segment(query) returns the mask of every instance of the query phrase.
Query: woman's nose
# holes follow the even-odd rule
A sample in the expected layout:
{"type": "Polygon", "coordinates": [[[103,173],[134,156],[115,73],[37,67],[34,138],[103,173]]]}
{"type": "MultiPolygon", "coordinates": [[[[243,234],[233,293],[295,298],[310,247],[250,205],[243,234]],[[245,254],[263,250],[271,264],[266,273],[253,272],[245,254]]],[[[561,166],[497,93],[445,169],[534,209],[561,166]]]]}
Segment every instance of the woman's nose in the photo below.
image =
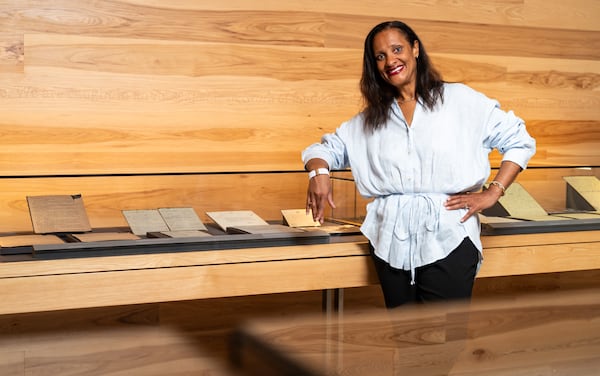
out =
{"type": "Polygon", "coordinates": [[[393,65],[395,59],[393,55],[389,55],[385,57],[385,63],[386,67],[394,66],[393,65]]]}

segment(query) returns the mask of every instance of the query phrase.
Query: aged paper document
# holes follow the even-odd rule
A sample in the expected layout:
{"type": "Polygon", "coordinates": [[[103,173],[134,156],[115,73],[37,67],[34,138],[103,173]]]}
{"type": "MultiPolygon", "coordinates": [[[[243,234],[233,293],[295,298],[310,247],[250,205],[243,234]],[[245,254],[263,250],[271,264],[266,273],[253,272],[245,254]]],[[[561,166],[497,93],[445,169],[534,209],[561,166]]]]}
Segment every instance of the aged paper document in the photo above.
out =
{"type": "MultiPolygon", "coordinates": [[[[145,235],[149,232],[157,232],[198,231],[207,231],[206,227],[201,221],[192,207],[183,207],[181,208],[166,208],[122,211],[133,233],[137,235],[145,235]]],[[[196,236],[202,236],[205,234],[199,234],[196,236]]],[[[185,235],[182,233],[180,237],[185,235]]]]}
{"type": "Polygon", "coordinates": [[[321,226],[320,222],[314,221],[312,215],[312,210],[307,214],[305,209],[285,209],[281,211],[283,218],[283,223],[291,227],[316,227],[321,226]]]}
{"type": "Polygon", "coordinates": [[[512,218],[534,221],[541,221],[564,220],[566,219],[549,215],[521,185],[515,182],[507,189],[505,196],[501,197],[498,203],[503,206],[512,218]]]}
{"type": "Polygon", "coordinates": [[[260,225],[269,225],[266,221],[261,218],[255,213],[249,210],[242,210],[238,211],[221,211],[209,212],[205,213],[224,231],[227,231],[227,227],[255,226],[260,225]]]}
{"type": "Polygon", "coordinates": [[[562,178],[590,205],[597,211],[600,211],[600,180],[595,176],[566,176],[562,178]]]}
{"type": "Polygon", "coordinates": [[[91,227],[84,206],[83,200],[80,194],[74,195],[57,195],[35,196],[27,196],[27,201],[34,232],[37,234],[60,233],[83,232],[91,231],[91,227]]]}
{"type": "Polygon", "coordinates": [[[145,235],[149,232],[157,232],[168,231],[170,230],[164,220],[159,211],[155,209],[143,209],[139,210],[126,210],[122,211],[134,235],[145,235]]]}
{"type": "Polygon", "coordinates": [[[190,207],[184,207],[180,208],[159,208],[158,211],[171,231],[201,230],[207,230],[206,226],[201,221],[194,209],[190,207]]]}

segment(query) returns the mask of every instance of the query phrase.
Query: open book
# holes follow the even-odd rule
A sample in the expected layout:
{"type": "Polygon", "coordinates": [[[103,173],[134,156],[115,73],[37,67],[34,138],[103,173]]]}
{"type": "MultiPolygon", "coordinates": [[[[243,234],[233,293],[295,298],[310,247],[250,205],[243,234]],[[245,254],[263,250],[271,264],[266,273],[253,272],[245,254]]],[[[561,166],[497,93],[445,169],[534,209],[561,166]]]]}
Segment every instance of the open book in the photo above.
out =
{"type": "Polygon", "coordinates": [[[125,210],[122,212],[130,227],[134,235],[145,235],[150,232],[165,232],[172,237],[176,237],[178,232],[182,232],[182,236],[189,236],[190,231],[198,232],[198,237],[207,234],[207,228],[200,220],[193,208],[187,207],[181,208],[168,208],[135,210],[125,210]]]}

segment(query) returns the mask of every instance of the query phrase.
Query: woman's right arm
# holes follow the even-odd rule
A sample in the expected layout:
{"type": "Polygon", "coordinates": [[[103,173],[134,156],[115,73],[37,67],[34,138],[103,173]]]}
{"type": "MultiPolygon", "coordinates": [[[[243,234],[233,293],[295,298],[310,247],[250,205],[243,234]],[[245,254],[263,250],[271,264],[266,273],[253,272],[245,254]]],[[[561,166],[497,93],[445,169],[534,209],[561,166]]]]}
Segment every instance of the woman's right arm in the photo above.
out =
{"type": "Polygon", "coordinates": [[[335,209],[332,193],[332,185],[329,174],[330,169],[336,170],[345,168],[349,166],[347,151],[345,142],[341,135],[344,131],[345,123],[333,133],[325,134],[322,138],[320,143],[312,144],[303,151],[302,158],[306,170],[309,171],[309,180],[306,203],[306,208],[307,212],[312,211],[313,219],[323,224],[325,216],[325,212],[327,205],[335,209]]]}
{"type": "Polygon", "coordinates": [[[313,158],[308,160],[305,166],[306,170],[309,171],[309,181],[307,194],[306,209],[307,213],[312,210],[313,220],[323,223],[325,215],[325,210],[327,203],[333,208],[335,208],[332,193],[332,186],[329,174],[329,165],[325,160],[318,158],[313,158]]]}

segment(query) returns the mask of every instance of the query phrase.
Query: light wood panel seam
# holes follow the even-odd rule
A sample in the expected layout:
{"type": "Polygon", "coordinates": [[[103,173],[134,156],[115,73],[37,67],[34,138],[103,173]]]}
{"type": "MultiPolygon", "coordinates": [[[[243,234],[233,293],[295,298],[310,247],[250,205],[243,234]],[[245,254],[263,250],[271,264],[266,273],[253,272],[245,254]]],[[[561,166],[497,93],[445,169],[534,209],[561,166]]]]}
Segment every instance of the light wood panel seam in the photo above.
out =
{"type": "Polygon", "coordinates": [[[16,279],[40,277],[45,276],[43,277],[74,275],[97,274],[119,272],[138,271],[165,270],[169,269],[220,266],[247,264],[255,264],[277,262],[312,260],[318,260],[320,259],[327,260],[347,258],[358,257],[365,257],[370,256],[367,254],[351,254],[347,255],[337,255],[321,256],[303,257],[285,258],[265,260],[239,261],[221,262],[212,262],[182,265],[167,266],[147,267],[142,266],[119,269],[96,270],[90,271],[81,271],[45,273],[39,273],[23,275],[16,275],[0,277],[0,280],[16,279]]]}

